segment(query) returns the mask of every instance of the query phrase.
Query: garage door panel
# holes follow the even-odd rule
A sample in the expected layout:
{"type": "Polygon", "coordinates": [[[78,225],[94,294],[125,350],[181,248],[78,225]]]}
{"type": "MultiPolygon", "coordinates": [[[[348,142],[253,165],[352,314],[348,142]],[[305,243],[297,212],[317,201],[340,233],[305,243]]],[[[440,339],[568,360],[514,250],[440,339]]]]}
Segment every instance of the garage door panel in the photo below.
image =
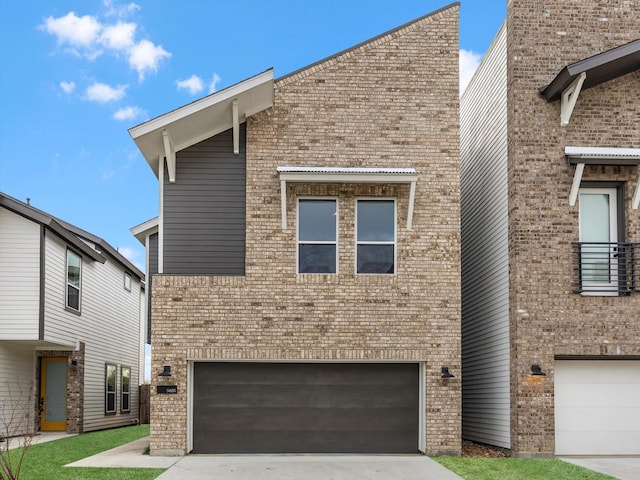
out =
{"type": "Polygon", "coordinates": [[[562,407],[570,407],[574,408],[599,406],[621,408],[638,406],[640,396],[640,384],[636,385],[623,384],[619,383],[613,384],[609,383],[604,385],[575,383],[567,385],[560,385],[556,387],[557,406],[562,407]],[[576,395],[571,393],[576,391],[576,395]]]}
{"type": "Polygon", "coordinates": [[[417,451],[419,424],[419,364],[335,364],[195,363],[194,368],[193,425],[194,453],[300,453],[329,452],[412,453],[417,451]]]}
{"type": "Polygon", "coordinates": [[[263,407],[278,407],[285,406],[295,408],[303,405],[310,407],[322,408],[334,405],[339,401],[341,406],[345,408],[362,405],[367,402],[371,407],[388,408],[405,405],[415,398],[416,393],[413,386],[394,387],[394,395],[379,395],[380,391],[390,388],[386,385],[304,385],[306,395],[302,396],[297,394],[301,386],[297,385],[226,385],[213,388],[198,396],[198,401],[203,402],[212,407],[221,408],[254,407],[259,405],[263,407]]]}
{"type": "Polygon", "coordinates": [[[200,423],[195,427],[204,429],[214,421],[217,430],[253,429],[269,431],[285,429],[304,431],[309,430],[334,430],[336,425],[340,426],[339,430],[347,432],[354,429],[365,431],[388,430],[412,430],[416,427],[410,419],[413,409],[399,408],[382,410],[373,408],[260,408],[212,409],[199,417],[200,423]]]}
{"type": "Polygon", "coordinates": [[[640,361],[632,360],[568,360],[555,362],[555,423],[556,455],[640,455],[640,361]]]}
{"type": "Polygon", "coordinates": [[[338,431],[306,432],[302,434],[297,430],[284,430],[266,433],[262,431],[234,431],[220,432],[210,437],[207,447],[207,452],[226,453],[280,453],[284,452],[295,453],[324,452],[327,445],[333,445],[332,453],[351,453],[356,452],[379,453],[404,453],[408,451],[415,452],[415,447],[407,441],[406,432],[369,432],[363,433],[338,431]],[[404,447],[396,452],[390,452],[386,446],[390,443],[404,447]],[[243,451],[239,451],[233,445],[242,446],[243,451]]]}
{"type": "Polygon", "coordinates": [[[199,369],[213,373],[215,377],[203,375],[199,381],[204,385],[216,385],[220,384],[231,385],[254,385],[258,384],[267,385],[350,385],[355,383],[362,385],[385,385],[392,389],[397,385],[403,385],[414,382],[415,378],[414,371],[406,369],[407,364],[376,364],[376,376],[366,375],[370,368],[370,364],[347,363],[317,364],[299,363],[295,364],[285,363],[246,363],[204,362],[198,364],[199,369]],[[314,368],[313,365],[322,365],[324,368],[314,368]],[[286,365],[286,369],[278,367],[286,365]],[[268,369],[268,375],[263,374],[268,369]]]}

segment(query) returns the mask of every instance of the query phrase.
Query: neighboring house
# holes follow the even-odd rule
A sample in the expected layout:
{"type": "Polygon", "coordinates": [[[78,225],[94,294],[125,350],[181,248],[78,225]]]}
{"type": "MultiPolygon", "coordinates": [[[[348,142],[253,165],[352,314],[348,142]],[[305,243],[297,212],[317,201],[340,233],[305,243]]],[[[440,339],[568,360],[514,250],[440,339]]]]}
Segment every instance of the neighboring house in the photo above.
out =
{"type": "Polygon", "coordinates": [[[272,69],[131,129],[132,137],[159,180],[160,208],[158,219],[131,229],[148,248],[152,284],[151,306],[151,454],[270,452],[418,452],[459,454],[461,449],[458,61],[458,4],[456,3],[274,81],[272,69]]]}
{"type": "Polygon", "coordinates": [[[138,418],[138,386],[143,376],[144,291],[143,274],[104,240],[0,192],[0,406],[0,427],[9,422],[9,434],[20,434],[35,429],[65,431],[75,433],[133,424],[138,418]]]}
{"type": "Polygon", "coordinates": [[[510,448],[515,455],[592,454],[640,454],[640,181],[640,3],[619,1],[566,2],[540,2],[536,0],[510,0],[506,20],[461,99],[462,286],[463,438],[510,448]]]}

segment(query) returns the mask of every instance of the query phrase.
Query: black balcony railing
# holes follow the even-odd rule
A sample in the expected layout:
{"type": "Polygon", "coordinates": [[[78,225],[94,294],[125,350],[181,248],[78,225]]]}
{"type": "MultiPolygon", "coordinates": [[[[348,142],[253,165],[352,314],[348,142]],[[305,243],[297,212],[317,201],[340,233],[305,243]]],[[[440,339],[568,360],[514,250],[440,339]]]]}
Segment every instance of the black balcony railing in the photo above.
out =
{"type": "Polygon", "coordinates": [[[617,243],[595,242],[573,242],[573,291],[577,293],[609,295],[625,295],[633,292],[640,288],[640,268],[638,256],[640,255],[640,243],[621,242],[617,243]]]}

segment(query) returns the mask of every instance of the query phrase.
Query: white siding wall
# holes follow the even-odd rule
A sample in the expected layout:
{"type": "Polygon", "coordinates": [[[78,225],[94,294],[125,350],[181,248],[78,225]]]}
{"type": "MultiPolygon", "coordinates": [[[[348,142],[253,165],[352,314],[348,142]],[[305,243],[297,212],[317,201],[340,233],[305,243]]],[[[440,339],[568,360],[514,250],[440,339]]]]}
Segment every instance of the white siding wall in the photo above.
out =
{"type": "Polygon", "coordinates": [[[0,206],[0,340],[37,340],[39,332],[40,233],[40,225],[0,206]]]}
{"type": "Polygon", "coordinates": [[[38,388],[35,384],[34,351],[31,345],[26,346],[17,342],[0,341],[0,434],[4,436],[8,435],[17,435],[33,431],[34,419],[34,393],[38,388]]]}
{"type": "Polygon", "coordinates": [[[461,203],[462,239],[462,328],[463,400],[463,438],[510,448],[509,310],[508,297],[508,215],[507,166],[507,112],[506,25],[503,24],[461,100],[461,203]]]}
{"type": "Polygon", "coordinates": [[[47,271],[45,297],[45,340],[65,345],[75,345],[81,341],[85,343],[84,431],[87,431],[129,424],[138,416],[138,394],[141,334],[140,319],[140,283],[132,276],[131,292],[124,289],[124,268],[109,257],[104,265],[84,257],[82,261],[81,315],[65,310],[65,268],[66,245],[53,234],[46,234],[47,271]],[[117,396],[117,415],[104,415],[104,406],[105,362],[117,364],[119,380],[122,366],[131,366],[131,414],[120,414],[120,384],[118,379],[117,396]]]}

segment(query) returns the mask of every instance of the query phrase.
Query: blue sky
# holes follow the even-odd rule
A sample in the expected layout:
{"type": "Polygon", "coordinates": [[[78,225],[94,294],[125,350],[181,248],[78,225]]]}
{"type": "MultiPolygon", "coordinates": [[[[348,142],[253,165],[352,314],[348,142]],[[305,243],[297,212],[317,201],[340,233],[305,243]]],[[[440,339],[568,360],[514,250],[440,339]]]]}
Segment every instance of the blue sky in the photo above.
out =
{"type": "MultiPolygon", "coordinates": [[[[0,2],[0,191],[24,201],[29,196],[32,205],[105,239],[140,267],[144,265],[144,249],[129,232],[129,228],[157,215],[157,180],[128,134],[127,129],[274,66],[276,78],[449,4],[446,0],[397,1],[363,0],[326,0],[316,3],[283,0],[228,2],[217,0],[139,0],[134,3],[114,0],[25,0],[0,2]]],[[[469,75],[488,46],[505,16],[506,0],[463,0],[460,25],[461,71],[469,75]]]]}

